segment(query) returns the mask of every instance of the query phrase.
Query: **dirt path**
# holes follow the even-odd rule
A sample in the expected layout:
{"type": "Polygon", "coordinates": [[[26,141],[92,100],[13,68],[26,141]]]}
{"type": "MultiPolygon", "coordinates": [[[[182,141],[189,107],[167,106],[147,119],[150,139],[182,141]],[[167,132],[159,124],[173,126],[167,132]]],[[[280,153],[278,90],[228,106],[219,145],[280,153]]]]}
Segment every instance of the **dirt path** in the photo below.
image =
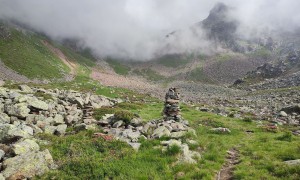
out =
{"type": "Polygon", "coordinates": [[[47,41],[43,40],[42,42],[45,46],[49,48],[50,51],[56,55],[61,59],[63,63],[69,67],[71,71],[70,72],[71,75],[75,76],[76,74],[76,67],[77,67],[76,63],[74,63],[67,58],[60,49],[54,47],[49,43],[47,41]]]}
{"type": "Polygon", "coordinates": [[[235,165],[239,163],[239,159],[238,161],[239,155],[239,151],[235,148],[233,148],[226,152],[228,153],[227,160],[224,164],[222,168],[218,173],[216,179],[217,180],[229,180],[233,179],[233,173],[235,165]]]}

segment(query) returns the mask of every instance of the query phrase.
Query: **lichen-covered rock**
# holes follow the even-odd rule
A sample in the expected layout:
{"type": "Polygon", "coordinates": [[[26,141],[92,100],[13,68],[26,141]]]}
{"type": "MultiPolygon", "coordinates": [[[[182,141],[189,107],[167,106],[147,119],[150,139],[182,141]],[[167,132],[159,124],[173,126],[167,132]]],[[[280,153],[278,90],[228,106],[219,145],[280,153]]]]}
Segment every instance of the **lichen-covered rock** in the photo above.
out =
{"type": "Polygon", "coordinates": [[[5,179],[2,173],[0,173],[0,180],[5,180],[5,179]]]}
{"type": "Polygon", "coordinates": [[[29,86],[25,85],[20,85],[19,88],[20,90],[26,93],[33,93],[33,91],[29,86]]]}
{"type": "Polygon", "coordinates": [[[152,137],[155,138],[160,138],[164,136],[165,136],[169,137],[171,133],[170,132],[166,127],[162,126],[161,126],[157,128],[153,131],[152,137]]]}
{"type": "Polygon", "coordinates": [[[3,113],[0,112],[0,124],[6,124],[10,123],[10,118],[7,114],[3,113]]]}
{"type": "Polygon", "coordinates": [[[8,114],[12,116],[20,117],[21,118],[25,118],[29,115],[30,109],[28,108],[26,103],[20,103],[16,104],[12,106],[6,106],[5,108],[8,114]]]}
{"type": "Polygon", "coordinates": [[[64,117],[62,115],[58,114],[56,116],[55,114],[54,120],[53,118],[54,122],[55,125],[57,125],[66,123],[64,121],[64,117]]]}
{"type": "Polygon", "coordinates": [[[6,89],[7,88],[4,88],[0,87],[0,97],[4,98],[8,98],[9,97],[7,92],[6,89]]]}
{"type": "Polygon", "coordinates": [[[57,127],[49,125],[45,125],[44,130],[45,133],[50,134],[54,134],[55,130],[56,132],[57,127]]]}
{"type": "Polygon", "coordinates": [[[185,137],[186,132],[184,131],[181,131],[177,132],[172,132],[170,136],[172,137],[170,138],[173,138],[178,139],[183,137],[184,135],[185,137]]]}
{"type": "Polygon", "coordinates": [[[11,124],[0,124],[0,142],[3,142],[4,140],[8,140],[16,138],[27,138],[31,136],[30,134],[22,129],[22,127],[13,125],[11,124]]]}
{"type": "Polygon", "coordinates": [[[14,154],[18,155],[27,153],[33,151],[39,151],[40,148],[38,144],[34,141],[29,139],[25,139],[24,141],[20,141],[14,144],[13,143],[12,149],[14,153],[14,154]]]}
{"type": "Polygon", "coordinates": [[[42,110],[48,110],[48,104],[46,102],[39,100],[35,98],[31,98],[33,99],[27,100],[27,101],[29,105],[30,106],[37,109],[42,110]]]}
{"type": "Polygon", "coordinates": [[[41,175],[54,168],[55,166],[51,155],[48,150],[43,150],[45,151],[37,152],[30,152],[16,156],[15,157],[6,159],[3,163],[4,169],[2,173],[5,178],[7,178],[11,177],[15,175],[21,175],[25,177],[26,178],[31,178],[38,175],[41,175]]]}
{"type": "Polygon", "coordinates": [[[61,124],[59,125],[58,125],[56,129],[55,134],[60,135],[64,135],[66,133],[67,125],[65,124],[61,124]]]}

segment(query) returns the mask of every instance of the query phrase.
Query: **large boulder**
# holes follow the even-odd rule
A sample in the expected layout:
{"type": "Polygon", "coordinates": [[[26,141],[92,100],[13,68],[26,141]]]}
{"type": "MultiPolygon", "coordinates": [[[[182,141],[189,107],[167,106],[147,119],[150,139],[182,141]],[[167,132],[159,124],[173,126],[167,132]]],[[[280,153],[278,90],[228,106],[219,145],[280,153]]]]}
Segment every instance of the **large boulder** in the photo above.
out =
{"type": "Polygon", "coordinates": [[[38,175],[41,175],[54,168],[55,166],[51,155],[48,150],[43,150],[45,151],[37,152],[30,152],[16,156],[15,157],[6,159],[3,163],[4,169],[2,173],[5,178],[8,178],[16,176],[22,176],[26,178],[31,178],[38,175]]]}
{"type": "Polygon", "coordinates": [[[9,115],[18,117],[22,118],[26,118],[29,115],[30,109],[28,108],[26,103],[18,103],[18,104],[6,106],[5,107],[6,110],[9,115]]]}
{"type": "Polygon", "coordinates": [[[40,148],[38,144],[34,141],[29,139],[25,139],[24,141],[20,141],[14,144],[13,143],[12,149],[14,153],[14,154],[18,155],[27,153],[33,151],[39,151],[40,148]]]}
{"type": "Polygon", "coordinates": [[[33,108],[41,110],[46,110],[44,111],[48,110],[48,104],[43,101],[39,100],[35,98],[31,98],[33,99],[27,100],[29,106],[33,107],[33,108]]]}
{"type": "Polygon", "coordinates": [[[7,141],[12,140],[10,139],[23,138],[27,138],[31,137],[31,134],[28,132],[29,128],[28,126],[20,125],[22,126],[17,126],[10,124],[0,124],[0,142],[7,141]]]}

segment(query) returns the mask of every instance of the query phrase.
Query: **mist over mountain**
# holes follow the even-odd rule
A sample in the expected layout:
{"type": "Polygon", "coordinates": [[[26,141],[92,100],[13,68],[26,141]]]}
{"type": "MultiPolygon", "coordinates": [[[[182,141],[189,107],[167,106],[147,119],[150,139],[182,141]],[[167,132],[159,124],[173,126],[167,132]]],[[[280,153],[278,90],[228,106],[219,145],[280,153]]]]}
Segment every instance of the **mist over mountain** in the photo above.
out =
{"type": "Polygon", "coordinates": [[[192,52],[196,51],[205,54],[213,53],[222,49],[222,47],[215,43],[216,39],[226,44],[232,44],[232,40],[237,37],[248,39],[256,38],[264,34],[268,35],[275,31],[294,31],[299,28],[300,14],[298,9],[300,2],[296,0],[284,0],[275,1],[267,0],[244,2],[235,0],[221,1],[224,6],[213,8],[218,1],[204,1],[190,0],[186,1],[174,0],[161,1],[155,0],[146,0],[142,1],[134,0],[115,1],[93,0],[88,1],[70,0],[59,1],[57,0],[46,0],[42,1],[32,0],[23,1],[19,0],[0,0],[0,18],[3,20],[15,21],[25,25],[37,31],[45,34],[55,40],[76,39],[79,45],[84,48],[88,47],[93,51],[95,55],[102,57],[109,56],[123,59],[148,60],[162,54],[175,53],[192,52]],[[218,19],[226,23],[218,25],[227,26],[226,32],[211,23],[216,21],[214,15],[218,14],[218,19]],[[179,31],[182,35],[175,38],[170,38],[166,40],[165,35],[174,31],[179,31]],[[202,21],[202,28],[195,28],[196,23],[202,21]],[[213,30],[208,33],[207,29],[213,30]]]}

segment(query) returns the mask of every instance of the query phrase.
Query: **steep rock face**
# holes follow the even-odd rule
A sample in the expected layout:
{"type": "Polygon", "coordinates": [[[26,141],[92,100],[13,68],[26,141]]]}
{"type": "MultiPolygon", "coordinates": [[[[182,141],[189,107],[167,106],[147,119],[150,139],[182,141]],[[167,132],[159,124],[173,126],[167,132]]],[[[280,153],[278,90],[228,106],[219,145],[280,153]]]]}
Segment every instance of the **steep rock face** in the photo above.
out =
{"type": "Polygon", "coordinates": [[[210,12],[208,17],[202,21],[198,23],[198,27],[199,25],[206,33],[208,38],[216,43],[220,43],[227,48],[237,52],[243,52],[244,50],[236,41],[237,37],[236,32],[237,29],[239,24],[237,20],[233,19],[229,14],[230,14],[231,8],[222,3],[217,3],[214,7],[210,12]]]}

